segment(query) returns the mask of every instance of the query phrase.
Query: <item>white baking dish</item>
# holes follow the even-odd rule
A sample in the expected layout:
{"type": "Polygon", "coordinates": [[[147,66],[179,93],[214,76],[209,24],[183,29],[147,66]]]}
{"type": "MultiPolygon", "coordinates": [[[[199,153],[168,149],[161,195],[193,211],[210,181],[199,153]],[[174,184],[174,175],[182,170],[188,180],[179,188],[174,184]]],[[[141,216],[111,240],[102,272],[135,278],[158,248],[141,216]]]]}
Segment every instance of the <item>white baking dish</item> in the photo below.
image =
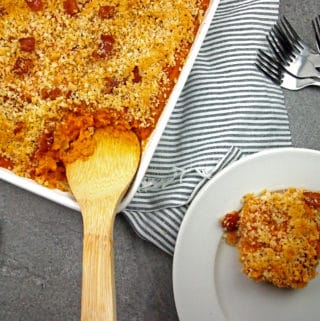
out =
{"type": "MultiPolygon", "coordinates": [[[[119,212],[127,206],[133,197],[139,186],[148,167],[154,152],[171,114],[190,72],[193,64],[215,13],[220,0],[211,0],[203,21],[199,28],[197,35],[181,72],[178,80],[162,113],[154,130],[143,149],[140,165],[134,180],[126,195],[120,204],[117,211],[119,212]]],[[[0,179],[4,180],[24,189],[43,197],[72,209],[80,211],[79,206],[73,197],[72,194],[55,189],[50,189],[38,184],[32,180],[20,177],[8,170],[0,168],[0,179]]]]}

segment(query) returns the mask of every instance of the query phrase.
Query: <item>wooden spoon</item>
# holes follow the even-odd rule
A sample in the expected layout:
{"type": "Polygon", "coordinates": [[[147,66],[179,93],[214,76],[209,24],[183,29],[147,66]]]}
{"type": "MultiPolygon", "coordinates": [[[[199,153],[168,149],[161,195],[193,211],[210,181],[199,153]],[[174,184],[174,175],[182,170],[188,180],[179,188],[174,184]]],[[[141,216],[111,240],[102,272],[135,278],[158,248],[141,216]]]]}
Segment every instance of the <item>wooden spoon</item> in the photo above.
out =
{"type": "Polygon", "coordinates": [[[94,137],[96,144],[94,154],[85,160],[78,160],[66,166],[67,178],[71,189],[80,206],[83,219],[84,236],[83,243],[81,317],[81,321],[116,321],[116,306],[113,249],[113,226],[117,207],[128,188],[136,172],[140,158],[140,144],[136,135],[130,131],[121,131],[110,128],[96,130],[94,137]]]}

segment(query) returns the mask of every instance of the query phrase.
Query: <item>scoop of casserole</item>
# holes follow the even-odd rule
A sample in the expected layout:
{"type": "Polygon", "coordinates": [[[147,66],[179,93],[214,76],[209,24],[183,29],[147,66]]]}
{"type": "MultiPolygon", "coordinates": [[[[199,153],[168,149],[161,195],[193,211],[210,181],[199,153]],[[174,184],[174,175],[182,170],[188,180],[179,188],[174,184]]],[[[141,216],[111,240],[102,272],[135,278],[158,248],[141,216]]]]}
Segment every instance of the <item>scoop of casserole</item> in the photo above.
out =
{"type": "Polygon", "coordinates": [[[225,239],[237,248],[240,261],[243,266],[242,272],[254,281],[266,281],[282,288],[302,288],[315,276],[320,254],[320,193],[307,191],[300,189],[290,188],[284,191],[270,192],[266,190],[259,195],[249,194],[244,196],[242,208],[239,212],[235,211],[225,215],[221,223],[225,231],[225,239]]]}

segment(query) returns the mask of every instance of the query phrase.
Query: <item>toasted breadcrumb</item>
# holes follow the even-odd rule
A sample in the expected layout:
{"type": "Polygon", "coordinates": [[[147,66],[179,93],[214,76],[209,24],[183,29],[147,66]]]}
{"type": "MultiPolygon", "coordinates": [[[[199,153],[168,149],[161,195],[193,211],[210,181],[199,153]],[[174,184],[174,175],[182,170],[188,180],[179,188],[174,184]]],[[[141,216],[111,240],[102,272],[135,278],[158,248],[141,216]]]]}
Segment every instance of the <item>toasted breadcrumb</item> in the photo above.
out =
{"type": "Polygon", "coordinates": [[[90,153],[90,149],[86,150],[95,128],[111,125],[119,128],[134,130],[142,141],[146,139],[154,127],[178,75],[193,41],[200,22],[208,5],[208,0],[163,1],[139,0],[57,0],[1,0],[0,5],[0,166],[6,167],[23,176],[30,177],[45,185],[54,186],[64,189],[64,163],[90,153]]]}
{"type": "Polygon", "coordinates": [[[237,225],[237,230],[226,231],[225,236],[228,242],[237,247],[240,261],[243,266],[243,273],[253,280],[269,282],[280,288],[302,288],[313,278],[317,275],[316,268],[318,264],[320,253],[320,209],[319,205],[320,193],[305,191],[301,189],[291,188],[283,191],[275,192],[263,191],[260,195],[248,194],[244,196],[242,208],[239,213],[239,219],[237,225]]]}

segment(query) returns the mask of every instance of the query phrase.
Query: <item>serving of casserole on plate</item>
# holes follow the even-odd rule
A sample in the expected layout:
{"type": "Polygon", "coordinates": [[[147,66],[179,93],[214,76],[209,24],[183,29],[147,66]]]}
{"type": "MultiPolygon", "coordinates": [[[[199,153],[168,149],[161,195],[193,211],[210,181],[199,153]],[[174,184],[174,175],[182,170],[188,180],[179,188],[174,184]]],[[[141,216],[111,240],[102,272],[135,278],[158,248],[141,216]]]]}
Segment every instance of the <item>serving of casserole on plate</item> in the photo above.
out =
{"type": "Polygon", "coordinates": [[[134,182],[119,208],[125,207],[138,187],[147,168],[158,141],[186,80],[219,1],[197,0],[173,1],[169,0],[159,1],[139,0],[115,1],[79,0],[52,1],[38,0],[3,0],[0,6],[0,178],[74,209],[79,209],[71,195],[65,176],[65,165],[79,158],[89,156],[93,150],[91,139],[96,129],[109,126],[124,130],[133,130],[143,144],[142,160],[134,182]]]}
{"type": "Polygon", "coordinates": [[[268,282],[280,288],[291,288],[295,289],[306,287],[309,281],[316,277],[320,254],[320,193],[316,191],[309,191],[292,187],[281,191],[271,191],[265,190],[257,194],[249,193],[243,196],[241,209],[229,212],[221,218],[221,225],[225,232],[224,237],[229,244],[235,246],[238,252],[239,259],[243,266],[242,272],[256,282],[268,282]]]}

